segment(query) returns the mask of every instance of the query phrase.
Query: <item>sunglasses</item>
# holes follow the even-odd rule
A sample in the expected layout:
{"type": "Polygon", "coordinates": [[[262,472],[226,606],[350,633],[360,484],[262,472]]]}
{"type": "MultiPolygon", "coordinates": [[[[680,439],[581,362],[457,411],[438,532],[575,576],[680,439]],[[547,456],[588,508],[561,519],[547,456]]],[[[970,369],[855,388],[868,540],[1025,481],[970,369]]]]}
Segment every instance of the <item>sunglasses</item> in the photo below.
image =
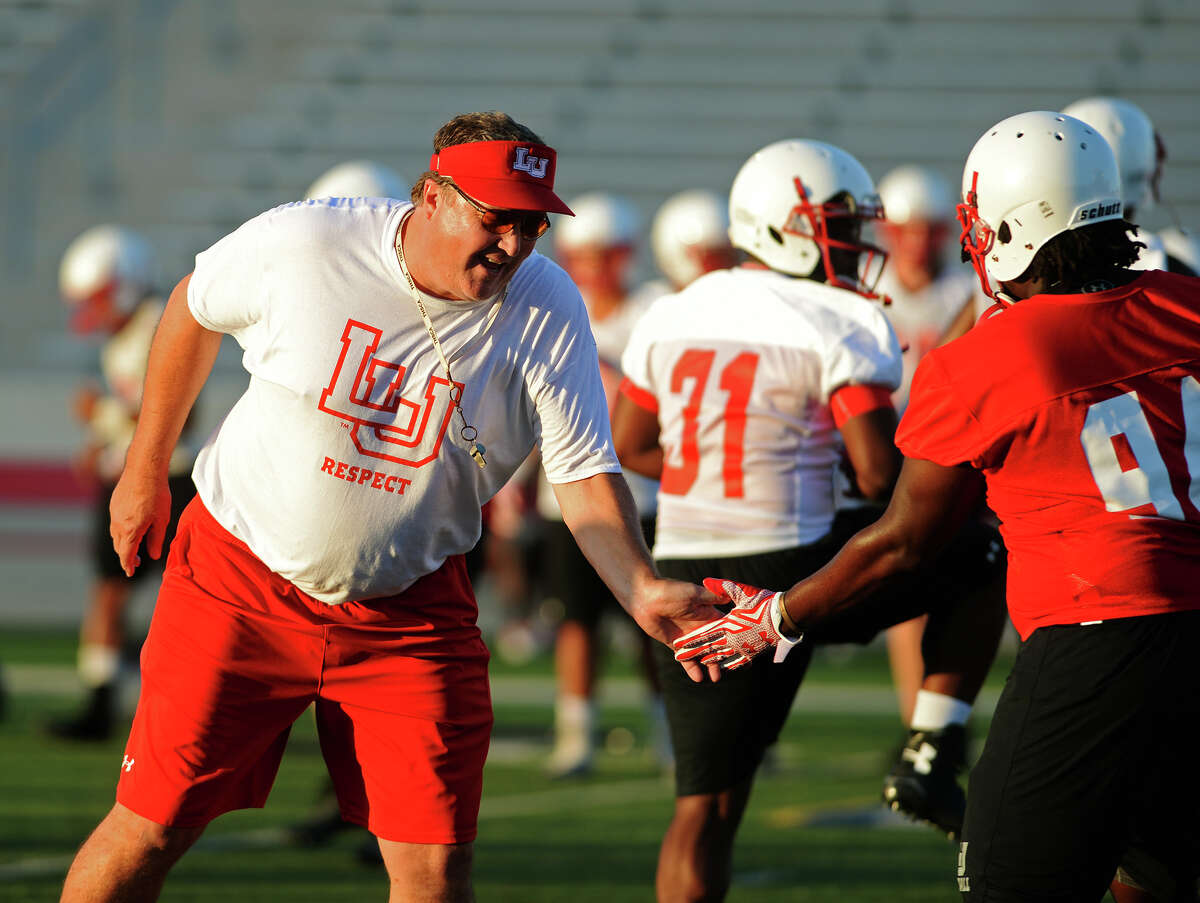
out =
{"type": "Polygon", "coordinates": [[[542,236],[549,228],[551,224],[547,214],[543,212],[504,211],[484,208],[453,183],[447,183],[479,213],[482,227],[492,234],[503,235],[512,231],[514,227],[519,227],[522,238],[533,241],[542,236]]]}

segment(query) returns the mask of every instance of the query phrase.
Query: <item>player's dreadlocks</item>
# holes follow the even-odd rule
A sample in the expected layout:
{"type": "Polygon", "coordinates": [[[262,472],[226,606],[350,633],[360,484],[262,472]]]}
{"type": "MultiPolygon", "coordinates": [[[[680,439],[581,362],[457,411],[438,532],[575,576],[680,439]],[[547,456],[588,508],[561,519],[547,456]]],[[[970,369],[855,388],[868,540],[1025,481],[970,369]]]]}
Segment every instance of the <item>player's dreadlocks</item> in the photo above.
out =
{"type": "Polygon", "coordinates": [[[1061,292],[1078,290],[1087,283],[1111,276],[1118,271],[1127,270],[1138,258],[1140,249],[1146,247],[1144,243],[1135,241],[1130,236],[1130,232],[1136,234],[1137,227],[1124,220],[1110,220],[1062,232],[1050,239],[1038,252],[1027,268],[1015,281],[1022,282],[1039,279],[1050,289],[1061,292]]]}

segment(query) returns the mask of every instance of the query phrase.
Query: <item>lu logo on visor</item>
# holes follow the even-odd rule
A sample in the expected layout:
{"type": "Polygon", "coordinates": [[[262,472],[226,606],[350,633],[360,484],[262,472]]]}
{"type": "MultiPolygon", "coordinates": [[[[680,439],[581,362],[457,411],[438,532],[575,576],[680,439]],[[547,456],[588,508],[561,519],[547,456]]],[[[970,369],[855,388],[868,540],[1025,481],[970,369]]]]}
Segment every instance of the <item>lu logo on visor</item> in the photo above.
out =
{"type": "Polygon", "coordinates": [[[540,157],[529,154],[529,148],[517,147],[515,151],[515,158],[512,166],[513,170],[525,172],[534,177],[540,179],[545,177],[549,161],[549,157],[540,157]]]}

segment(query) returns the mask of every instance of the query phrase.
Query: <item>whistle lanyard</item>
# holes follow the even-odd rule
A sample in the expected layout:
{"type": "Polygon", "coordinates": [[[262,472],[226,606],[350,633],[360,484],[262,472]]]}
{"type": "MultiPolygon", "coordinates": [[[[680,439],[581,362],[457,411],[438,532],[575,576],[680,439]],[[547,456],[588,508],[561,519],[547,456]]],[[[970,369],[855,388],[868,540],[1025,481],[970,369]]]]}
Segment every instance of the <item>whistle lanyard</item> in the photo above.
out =
{"type": "MultiPolygon", "coordinates": [[[[468,422],[460,403],[462,390],[453,380],[448,359],[444,352],[420,293],[407,267],[402,244],[402,235],[405,218],[397,229],[395,246],[400,267],[409,288],[412,297],[420,313],[434,348],[443,366],[449,386],[450,399],[454,405],[462,424],[460,428],[460,436],[468,445],[468,452],[474,461],[483,469],[486,465],[485,454],[486,448],[478,439],[478,430],[468,422]]],[[[485,330],[495,316],[507,293],[506,287],[499,303],[494,306],[485,324],[485,330]]]]}

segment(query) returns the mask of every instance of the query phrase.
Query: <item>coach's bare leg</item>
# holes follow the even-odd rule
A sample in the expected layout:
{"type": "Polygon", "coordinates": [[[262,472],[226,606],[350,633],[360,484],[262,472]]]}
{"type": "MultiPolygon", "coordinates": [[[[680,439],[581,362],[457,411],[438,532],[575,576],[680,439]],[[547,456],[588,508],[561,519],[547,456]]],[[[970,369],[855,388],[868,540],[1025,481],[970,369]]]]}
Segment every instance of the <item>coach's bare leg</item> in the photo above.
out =
{"type": "Polygon", "coordinates": [[[725,899],[731,880],[734,839],[749,798],[752,779],[731,790],[715,794],[688,795],[676,798],[673,817],[662,842],[656,878],[657,903],[715,903],[725,899]]]}
{"type": "Polygon", "coordinates": [[[78,851],[66,878],[61,899],[62,903],[144,903],[157,899],[169,870],[203,832],[204,828],[177,828],[162,826],[133,812],[118,803],[101,822],[78,851]]]}
{"type": "Polygon", "coordinates": [[[391,903],[473,903],[474,897],[471,880],[473,844],[469,843],[452,845],[404,843],[379,839],[379,846],[389,875],[391,903]]]}

